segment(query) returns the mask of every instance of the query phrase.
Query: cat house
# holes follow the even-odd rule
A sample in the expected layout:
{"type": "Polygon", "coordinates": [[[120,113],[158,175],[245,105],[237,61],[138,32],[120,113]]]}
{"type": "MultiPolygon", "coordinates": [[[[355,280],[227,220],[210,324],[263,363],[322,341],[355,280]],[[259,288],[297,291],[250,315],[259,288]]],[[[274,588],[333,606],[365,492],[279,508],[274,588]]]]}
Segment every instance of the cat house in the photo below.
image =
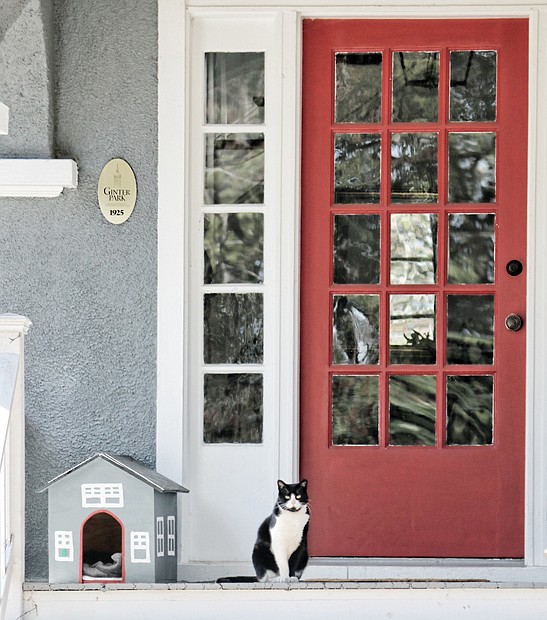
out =
{"type": "Polygon", "coordinates": [[[189,492],[185,488],[130,457],[101,452],[96,454],[51,480],[40,492],[48,491],[48,533],[49,583],[78,583],[91,581],[147,583],[177,581],[177,494],[189,492]]]}

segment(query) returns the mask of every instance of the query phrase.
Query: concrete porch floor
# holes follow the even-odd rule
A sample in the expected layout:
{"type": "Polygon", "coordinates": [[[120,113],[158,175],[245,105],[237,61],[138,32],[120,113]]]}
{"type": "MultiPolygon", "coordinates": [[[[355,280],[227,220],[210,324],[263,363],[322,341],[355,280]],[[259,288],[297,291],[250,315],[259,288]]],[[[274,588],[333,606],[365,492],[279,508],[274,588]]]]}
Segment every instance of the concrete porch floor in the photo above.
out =
{"type": "Polygon", "coordinates": [[[193,620],[242,619],[277,620],[280,616],[295,615],[302,620],[328,620],[345,618],[373,620],[389,618],[393,620],[467,620],[544,620],[547,616],[547,584],[474,581],[324,581],[304,580],[298,583],[285,584],[227,583],[220,584],[212,582],[160,584],[59,584],[28,583],[24,585],[24,618],[44,620],[118,620],[128,618],[132,620],[180,620],[187,617],[193,620]]]}

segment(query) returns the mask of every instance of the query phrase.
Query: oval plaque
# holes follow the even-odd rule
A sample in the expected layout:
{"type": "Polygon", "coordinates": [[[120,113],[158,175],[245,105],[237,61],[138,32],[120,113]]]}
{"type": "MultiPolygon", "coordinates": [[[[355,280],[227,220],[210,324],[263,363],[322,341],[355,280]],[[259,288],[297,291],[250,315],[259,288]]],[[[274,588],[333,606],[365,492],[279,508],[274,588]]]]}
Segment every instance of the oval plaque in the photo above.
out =
{"type": "Polygon", "coordinates": [[[137,195],[137,190],[135,174],[129,164],[123,159],[116,158],[109,161],[104,167],[100,175],[98,185],[98,200],[101,211],[106,220],[114,224],[120,224],[126,221],[132,213],[135,206],[137,195]]]}

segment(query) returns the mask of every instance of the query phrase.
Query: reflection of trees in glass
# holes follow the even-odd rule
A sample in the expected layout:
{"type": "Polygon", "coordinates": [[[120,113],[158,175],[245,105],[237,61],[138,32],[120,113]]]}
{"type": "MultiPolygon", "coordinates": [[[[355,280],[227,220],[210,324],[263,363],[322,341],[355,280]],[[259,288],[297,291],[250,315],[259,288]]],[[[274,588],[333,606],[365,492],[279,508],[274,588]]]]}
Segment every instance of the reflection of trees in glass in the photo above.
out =
{"type": "Polygon", "coordinates": [[[204,284],[236,282],[240,283],[255,282],[263,282],[263,246],[264,234],[263,215],[256,213],[233,213],[213,214],[205,213],[204,218],[204,284]]]}
{"type": "Polygon", "coordinates": [[[380,216],[375,214],[368,215],[336,215],[334,223],[334,282],[340,284],[379,283],[380,261],[380,216]]]}
{"type": "Polygon", "coordinates": [[[366,122],[379,122],[381,117],[381,91],[382,53],[338,53],[336,57],[336,68],[335,121],[339,123],[366,122]]]}
{"type": "Polygon", "coordinates": [[[423,213],[399,213],[391,215],[391,235],[390,280],[391,284],[431,284],[436,282],[437,258],[437,245],[438,219],[436,214],[423,213]]]}
{"type": "Polygon", "coordinates": [[[231,53],[217,52],[210,52],[205,54],[206,64],[207,86],[206,121],[210,124],[229,124],[236,123],[259,124],[264,122],[264,52],[231,53]]]}
{"type": "Polygon", "coordinates": [[[495,121],[496,117],[496,51],[452,51],[450,55],[450,121],[495,121]]]}
{"type": "Polygon", "coordinates": [[[334,189],[334,202],[340,204],[353,204],[360,203],[367,204],[378,203],[380,199],[380,158],[381,138],[379,134],[336,134],[334,146],[334,170],[335,174],[334,189]]]}
{"type": "MultiPolygon", "coordinates": [[[[436,361],[436,347],[434,338],[431,335],[431,330],[425,331],[422,327],[422,332],[414,328],[409,328],[404,334],[407,345],[390,345],[390,363],[395,364],[434,364],[436,361]]],[[[397,322],[392,322],[392,326],[397,324],[397,322]]],[[[429,324],[425,327],[429,328],[429,324]]]]}
{"type": "Polygon", "coordinates": [[[447,330],[447,360],[449,364],[493,364],[493,345],[494,295],[448,295],[447,330]]]}
{"type": "Polygon", "coordinates": [[[436,295],[417,295],[392,295],[390,301],[390,364],[434,364],[436,360],[436,344],[435,340],[436,318],[436,295]]]}
{"type": "Polygon", "coordinates": [[[447,381],[447,444],[452,445],[487,445],[492,443],[493,435],[493,376],[448,376],[447,381]]]}
{"type": "Polygon", "coordinates": [[[204,380],[204,442],[209,443],[261,443],[263,426],[263,377],[259,374],[237,374],[206,374],[204,380]]]}
{"type": "Polygon", "coordinates": [[[393,57],[393,122],[421,122],[428,121],[433,122],[438,121],[439,52],[394,52],[393,57]]]}
{"type": "Polygon", "coordinates": [[[205,187],[204,198],[205,204],[262,204],[264,200],[264,134],[242,134],[209,134],[205,136],[205,187]]]}
{"type": "Polygon", "coordinates": [[[391,190],[393,203],[430,203],[437,202],[438,197],[437,162],[438,157],[437,150],[437,133],[407,133],[405,134],[393,134],[391,148],[391,190]]]}
{"type": "Polygon", "coordinates": [[[495,214],[449,214],[449,250],[448,279],[449,283],[459,283],[478,284],[494,282],[494,252],[495,214]]]}
{"type": "Polygon", "coordinates": [[[229,364],[262,363],[263,357],[263,295],[258,293],[236,294],[232,293],[204,294],[204,362],[210,364],[229,364]]]}
{"type": "Polygon", "coordinates": [[[449,133],[449,202],[458,203],[486,203],[495,202],[496,189],[495,184],[495,151],[496,137],[494,133],[484,133],[471,132],[467,133],[449,133]]]}
{"type": "Polygon", "coordinates": [[[335,295],[333,299],[333,348],[332,355],[334,364],[378,364],[379,301],[379,295],[335,295]]]}
{"type": "Polygon", "coordinates": [[[435,445],[436,390],[436,380],[435,376],[404,375],[406,376],[391,376],[389,382],[389,412],[390,416],[389,427],[389,445],[435,445]]]}
{"type": "Polygon", "coordinates": [[[378,376],[344,376],[334,375],[332,379],[332,444],[337,445],[378,445],[378,376]]]}

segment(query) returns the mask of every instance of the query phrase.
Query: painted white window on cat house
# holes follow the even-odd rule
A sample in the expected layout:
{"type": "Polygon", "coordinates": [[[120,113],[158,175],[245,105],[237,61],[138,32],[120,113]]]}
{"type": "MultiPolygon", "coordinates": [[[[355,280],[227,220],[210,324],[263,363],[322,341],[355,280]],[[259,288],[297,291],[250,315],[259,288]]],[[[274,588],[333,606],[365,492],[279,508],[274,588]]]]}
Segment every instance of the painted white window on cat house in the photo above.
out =
{"type": "Polygon", "coordinates": [[[58,561],[72,562],[74,558],[73,547],[73,535],[72,531],[55,531],[55,560],[58,561]]]}
{"type": "Polygon", "coordinates": [[[131,563],[150,563],[150,547],[149,532],[131,532],[130,544],[131,558],[131,563]]]}
{"type": "Polygon", "coordinates": [[[123,507],[123,485],[119,483],[104,483],[100,484],[81,484],[82,503],[82,507],[95,507],[99,508],[118,507],[123,507]]]}
{"type": "Polygon", "coordinates": [[[175,520],[175,516],[167,516],[167,552],[168,556],[175,556],[176,551],[175,540],[175,527],[176,523],[175,520]]]}
{"type": "Polygon", "coordinates": [[[165,536],[164,521],[164,517],[157,517],[156,524],[156,553],[157,557],[164,557],[165,553],[165,536]]]}

